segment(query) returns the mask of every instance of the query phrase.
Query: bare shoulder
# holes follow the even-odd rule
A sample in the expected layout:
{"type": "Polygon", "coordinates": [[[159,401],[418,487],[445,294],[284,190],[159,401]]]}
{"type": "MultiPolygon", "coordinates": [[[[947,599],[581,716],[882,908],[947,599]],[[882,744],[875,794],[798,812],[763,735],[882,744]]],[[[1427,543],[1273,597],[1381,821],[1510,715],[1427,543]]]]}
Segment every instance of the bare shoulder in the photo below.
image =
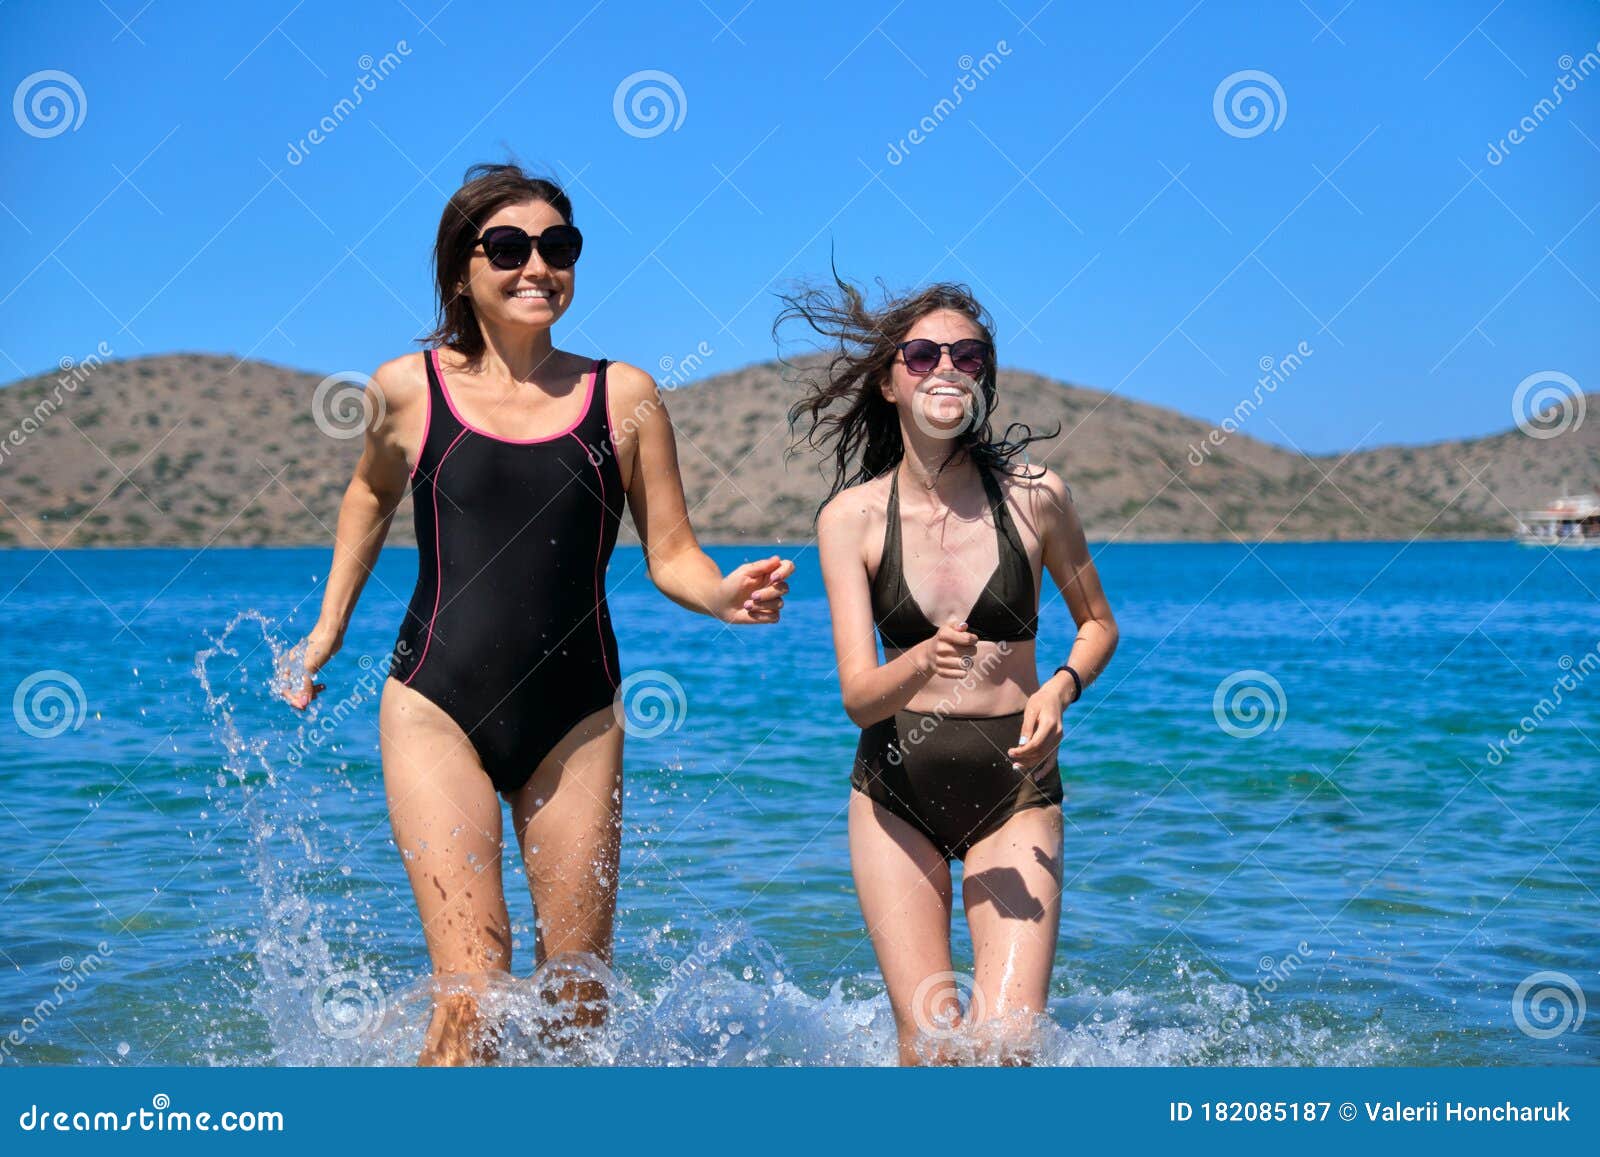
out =
{"type": "Polygon", "coordinates": [[[1033,511],[1044,512],[1067,509],[1071,504],[1071,490],[1057,472],[1047,467],[1031,466],[1024,468],[1022,473],[1004,475],[1004,493],[1011,504],[1033,511]]]}
{"type": "Polygon", "coordinates": [[[427,394],[427,380],[423,354],[411,352],[392,359],[380,365],[370,378],[370,388],[377,388],[386,407],[391,411],[408,409],[414,405],[424,405],[427,394]]]}
{"type": "Polygon", "coordinates": [[[869,540],[875,532],[881,535],[885,519],[890,478],[887,474],[843,489],[828,502],[819,513],[817,523],[818,535],[843,542],[864,542],[869,540]]]}
{"type": "Polygon", "coordinates": [[[656,382],[649,373],[629,363],[618,361],[609,361],[606,366],[607,391],[614,403],[613,409],[619,410],[644,403],[658,396],[660,392],[656,382]]]}
{"type": "Polygon", "coordinates": [[[1077,516],[1073,506],[1070,488],[1056,471],[1040,466],[1024,468],[1023,473],[1006,475],[1003,484],[1008,504],[1020,521],[1042,540],[1054,540],[1064,534],[1069,540],[1077,524],[1077,516]]]}

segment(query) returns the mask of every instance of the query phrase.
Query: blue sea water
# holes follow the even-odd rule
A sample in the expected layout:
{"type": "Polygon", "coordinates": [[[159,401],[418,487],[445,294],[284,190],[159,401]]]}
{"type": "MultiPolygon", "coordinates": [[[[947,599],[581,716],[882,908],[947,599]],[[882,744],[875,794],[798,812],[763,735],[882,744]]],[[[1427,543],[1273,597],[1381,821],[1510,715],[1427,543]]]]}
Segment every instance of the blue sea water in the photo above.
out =
{"type": "MultiPolygon", "coordinates": [[[[1123,635],[1114,663],[1065,718],[1065,898],[1045,1058],[1082,1065],[1596,1064],[1600,1055],[1600,552],[1557,554],[1492,543],[1103,545],[1095,557],[1123,635]]],[[[0,1062],[109,1064],[410,1063],[427,1019],[427,958],[400,857],[389,837],[377,748],[378,680],[416,574],[414,551],[385,550],[314,715],[298,715],[270,691],[274,657],[313,624],[330,552],[320,549],[0,551],[4,725],[0,727],[0,1062]]],[[[894,1060],[893,1027],[849,879],[844,815],[855,735],[840,706],[815,552],[804,550],[780,627],[731,630],[672,606],[650,586],[636,550],[618,550],[608,584],[625,670],[652,688],[626,750],[625,837],[611,1027],[596,1060],[636,1064],[888,1064],[894,1060]]],[[[516,976],[495,993],[514,1024],[537,1021],[531,906],[514,854],[504,868],[516,937],[516,976]]],[[[1058,597],[1042,613],[1041,666],[1064,658],[1075,627],[1058,597]]],[[[531,1028],[515,1059],[561,1061],[531,1028]]],[[[714,549],[725,568],[770,549],[714,549]]],[[[957,905],[957,968],[972,959],[957,905]]]]}

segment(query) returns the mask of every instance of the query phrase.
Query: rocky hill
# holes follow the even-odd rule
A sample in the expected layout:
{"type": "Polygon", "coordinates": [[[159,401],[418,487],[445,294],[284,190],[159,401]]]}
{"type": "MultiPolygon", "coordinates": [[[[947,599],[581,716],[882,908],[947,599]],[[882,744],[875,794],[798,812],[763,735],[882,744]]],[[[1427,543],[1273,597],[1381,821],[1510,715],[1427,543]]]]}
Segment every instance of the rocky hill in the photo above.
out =
{"type": "MultiPolygon", "coordinates": [[[[328,544],[360,440],[331,437],[313,416],[319,375],[220,355],[176,354],[128,360],[28,379],[0,390],[0,544],[18,546],[269,544],[328,544]]],[[[1589,419],[1553,439],[1535,439],[1514,428],[1487,438],[1308,457],[1236,431],[1204,453],[1211,424],[1175,411],[1022,372],[1001,371],[999,424],[1015,418],[1047,430],[1059,420],[1064,436],[1033,449],[1069,482],[1091,541],[1409,539],[1414,536],[1506,538],[1515,529],[1512,513],[1564,490],[1600,487],[1600,395],[1589,395],[1589,419]]],[[[785,412],[796,392],[782,365],[766,362],[673,390],[667,396],[696,528],[706,542],[795,542],[810,539],[812,516],[826,488],[817,457],[806,450],[789,459],[785,412]]],[[[413,543],[409,499],[396,518],[389,542],[413,543]]],[[[1246,429],[1266,427],[1259,415],[1246,429]]]]}

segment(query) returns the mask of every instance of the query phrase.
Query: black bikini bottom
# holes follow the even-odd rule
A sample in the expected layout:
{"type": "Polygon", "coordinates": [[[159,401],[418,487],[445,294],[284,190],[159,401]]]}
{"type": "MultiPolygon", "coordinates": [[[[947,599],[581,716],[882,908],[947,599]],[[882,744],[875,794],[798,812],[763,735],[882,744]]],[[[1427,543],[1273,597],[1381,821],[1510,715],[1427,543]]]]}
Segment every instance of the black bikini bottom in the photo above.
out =
{"type": "Polygon", "coordinates": [[[947,859],[963,859],[973,844],[1000,828],[1013,814],[1026,809],[1060,804],[1064,796],[1055,751],[1030,768],[1014,769],[1007,751],[1018,743],[1023,713],[984,717],[928,714],[904,710],[861,731],[851,782],[853,787],[921,831],[947,859]]]}

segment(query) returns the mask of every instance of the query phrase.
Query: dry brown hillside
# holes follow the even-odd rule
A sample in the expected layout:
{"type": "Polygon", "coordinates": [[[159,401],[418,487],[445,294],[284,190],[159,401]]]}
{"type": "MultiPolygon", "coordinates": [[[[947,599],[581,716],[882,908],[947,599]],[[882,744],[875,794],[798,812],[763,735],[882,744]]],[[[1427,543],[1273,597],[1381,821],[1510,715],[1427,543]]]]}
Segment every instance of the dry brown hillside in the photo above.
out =
{"type": "MultiPolygon", "coordinates": [[[[320,375],[225,356],[180,354],[105,363],[64,389],[64,375],[37,376],[0,391],[0,544],[23,546],[266,544],[326,544],[360,443],[330,437],[314,422],[312,400],[320,375]]],[[[1515,430],[1482,439],[1309,458],[1235,432],[1198,467],[1188,459],[1211,425],[1169,410],[1024,373],[1002,371],[1000,423],[1018,417],[1039,428],[1062,422],[1063,436],[1036,456],[1064,474],[1092,540],[1367,539],[1509,536],[1512,512],[1568,487],[1600,486],[1600,398],[1592,394],[1589,419],[1555,439],[1537,440],[1515,430]]],[[[695,523],[704,541],[804,541],[825,486],[816,458],[806,453],[785,462],[785,410],[796,394],[781,365],[767,362],[668,393],[695,523]]],[[[409,501],[397,514],[390,542],[413,543],[409,501]]]]}

